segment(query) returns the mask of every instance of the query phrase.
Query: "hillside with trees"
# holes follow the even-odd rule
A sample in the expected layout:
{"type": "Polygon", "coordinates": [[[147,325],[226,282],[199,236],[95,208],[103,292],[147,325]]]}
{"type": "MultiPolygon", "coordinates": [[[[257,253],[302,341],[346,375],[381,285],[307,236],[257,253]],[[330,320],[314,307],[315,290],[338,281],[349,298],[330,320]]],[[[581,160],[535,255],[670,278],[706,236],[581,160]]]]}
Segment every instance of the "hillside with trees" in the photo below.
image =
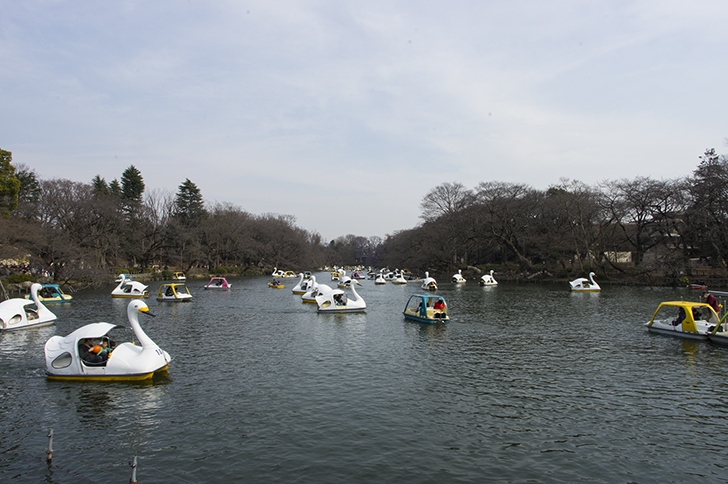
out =
{"type": "Polygon", "coordinates": [[[638,283],[683,284],[695,278],[724,278],[728,250],[728,159],[711,149],[699,157],[700,162],[691,177],[663,180],[642,177],[603,182],[593,187],[578,181],[562,179],[561,183],[542,191],[521,183],[482,182],[471,190],[458,183],[445,183],[434,188],[423,198],[421,205],[423,223],[418,227],[400,232],[385,242],[383,263],[409,267],[426,267],[432,272],[449,273],[455,268],[495,268],[517,275],[566,278],[591,271],[638,283]]]}
{"type": "Polygon", "coordinates": [[[421,200],[421,224],[385,237],[346,235],[326,243],[319,234],[297,226],[293,215],[253,214],[229,203],[207,204],[197,185],[187,177],[173,194],[146,188],[141,171],[133,165],[109,182],[97,175],[87,183],[61,179],[42,180],[32,168],[13,162],[11,152],[0,150],[0,259],[4,278],[21,271],[45,274],[56,282],[94,285],[107,282],[116,270],[155,271],[170,269],[204,273],[262,274],[276,267],[300,271],[336,264],[404,268],[420,274],[427,271],[448,276],[459,269],[476,273],[493,268],[509,278],[567,278],[593,270],[607,277],[642,283],[680,284],[697,277],[724,277],[728,250],[728,157],[707,149],[690,177],[665,180],[642,177],[602,182],[592,187],[576,180],[565,180],[542,191],[524,184],[485,181],[470,189],[459,183],[444,183],[431,189],[421,200]]]}

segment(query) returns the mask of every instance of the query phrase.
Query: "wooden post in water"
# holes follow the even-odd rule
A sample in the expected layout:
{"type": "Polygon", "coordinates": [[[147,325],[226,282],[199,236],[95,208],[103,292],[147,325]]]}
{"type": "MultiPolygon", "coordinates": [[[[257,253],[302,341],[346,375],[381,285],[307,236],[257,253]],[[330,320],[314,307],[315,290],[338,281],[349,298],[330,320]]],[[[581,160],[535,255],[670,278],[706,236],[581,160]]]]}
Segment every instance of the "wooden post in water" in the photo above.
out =
{"type": "Polygon", "coordinates": [[[48,435],[49,441],[48,445],[48,449],[46,453],[47,455],[47,463],[49,466],[52,464],[53,446],[53,434],[54,436],[53,428],[51,428],[48,435]]]}
{"type": "Polygon", "coordinates": [[[136,474],[137,464],[137,457],[133,455],[132,461],[130,461],[130,465],[132,468],[132,476],[130,480],[130,484],[137,484],[136,474]]]}

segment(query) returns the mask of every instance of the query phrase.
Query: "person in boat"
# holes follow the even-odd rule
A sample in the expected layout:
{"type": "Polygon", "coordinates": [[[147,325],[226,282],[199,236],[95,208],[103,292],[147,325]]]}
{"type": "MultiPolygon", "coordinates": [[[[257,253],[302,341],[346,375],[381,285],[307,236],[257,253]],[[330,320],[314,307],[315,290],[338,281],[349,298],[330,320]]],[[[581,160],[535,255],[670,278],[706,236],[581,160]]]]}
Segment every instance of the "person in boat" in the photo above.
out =
{"type": "Polygon", "coordinates": [[[702,294],[706,299],[706,303],[711,306],[716,313],[717,314],[719,314],[720,310],[720,306],[715,296],[706,291],[702,294]]]}
{"type": "Polygon", "coordinates": [[[433,309],[437,310],[441,310],[444,309],[445,305],[443,299],[439,298],[434,304],[433,309]]]}
{"type": "Polygon", "coordinates": [[[693,307],[692,309],[693,319],[696,321],[702,319],[701,311],[699,307],[693,307]]]}
{"type": "Polygon", "coordinates": [[[168,286],[167,290],[166,291],[166,296],[171,297],[174,295],[173,289],[172,286],[168,286]]]}
{"type": "Polygon", "coordinates": [[[95,365],[104,364],[109,355],[103,356],[100,354],[101,350],[101,345],[94,345],[94,342],[92,338],[88,338],[79,345],[79,356],[86,364],[95,365]]]}
{"type": "Polygon", "coordinates": [[[678,314],[675,320],[674,319],[671,325],[676,326],[680,324],[684,321],[686,317],[686,313],[682,307],[679,307],[678,312],[678,314]]]}
{"type": "Polygon", "coordinates": [[[103,359],[104,361],[108,359],[115,346],[115,342],[109,340],[105,336],[102,340],[99,346],[100,346],[101,350],[100,350],[99,354],[103,359]]]}
{"type": "Polygon", "coordinates": [[[343,300],[343,295],[341,294],[336,294],[334,297],[335,303],[337,306],[341,306],[345,305],[345,302],[343,300]]]}
{"type": "Polygon", "coordinates": [[[91,349],[93,346],[93,339],[88,338],[81,341],[78,348],[79,356],[82,360],[89,362],[92,358],[91,353],[91,349]]]}
{"type": "Polygon", "coordinates": [[[92,359],[89,363],[96,365],[105,365],[108,358],[108,353],[103,351],[101,344],[96,344],[91,349],[92,359]]]}

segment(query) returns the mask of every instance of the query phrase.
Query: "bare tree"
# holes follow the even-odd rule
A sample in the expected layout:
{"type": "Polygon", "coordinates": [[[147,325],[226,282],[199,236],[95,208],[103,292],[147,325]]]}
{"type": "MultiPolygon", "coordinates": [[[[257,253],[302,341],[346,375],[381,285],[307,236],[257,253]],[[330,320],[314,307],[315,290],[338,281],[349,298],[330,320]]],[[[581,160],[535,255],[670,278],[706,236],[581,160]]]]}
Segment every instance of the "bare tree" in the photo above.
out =
{"type": "Polygon", "coordinates": [[[473,202],[473,192],[459,183],[452,183],[446,182],[434,188],[424,196],[420,204],[422,212],[420,218],[426,221],[431,221],[436,219],[441,216],[453,214],[462,210],[473,202]]]}
{"type": "Polygon", "coordinates": [[[508,249],[517,259],[524,269],[529,268],[533,265],[528,253],[532,231],[537,213],[536,209],[541,202],[543,194],[526,185],[497,182],[479,183],[476,194],[477,210],[480,219],[479,236],[483,238],[494,238],[508,249]]]}
{"type": "Polygon", "coordinates": [[[689,226],[690,241],[698,255],[711,258],[715,265],[722,265],[728,254],[728,158],[717,154],[714,149],[709,149],[700,157],[701,162],[691,178],[690,190],[691,198],[686,220],[689,226]]]}
{"type": "Polygon", "coordinates": [[[655,227],[653,216],[656,212],[659,201],[656,195],[660,189],[661,182],[645,177],[639,177],[632,180],[623,179],[618,181],[603,182],[602,186],[604,190],[602,199],[606,210],[612,215],[612,220],[621,230],[623,238],[633,250],[633,260],[636,265],[641,264],[645,251],[655,245],[660,237],[659,232],[655,227]]]}
{"type": "Polygon", "coordinates": [[[560,184],[552,186],[547,190],[544,202],[547,213],[542,214],[542,218],[549,226],[542,244],[552,247],[552,255],[556,256],[557,261],[565,267],[566,260],[575,258],[579,265],[582,272],[584,271],[583,261],[593,261],[599,252],[599,244],[597,228],[600,224],[600,219],[603,212],[600,207],[598,190],[590,187],[582,182],[575,180],[562,179],[560,184]]]}

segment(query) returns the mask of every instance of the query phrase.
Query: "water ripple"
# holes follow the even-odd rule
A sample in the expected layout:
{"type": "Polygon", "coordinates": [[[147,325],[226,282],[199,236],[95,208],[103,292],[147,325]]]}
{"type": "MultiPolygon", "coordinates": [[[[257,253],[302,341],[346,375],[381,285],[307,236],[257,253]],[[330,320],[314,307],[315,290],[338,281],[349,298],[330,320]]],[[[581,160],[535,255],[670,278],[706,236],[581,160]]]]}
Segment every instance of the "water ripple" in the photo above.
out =
{"type": "Polygon", "coordinates": [[[493,288],[442,286],[439,292],[449,301],[451,324],[423,325],[405,321],[400,315],[409,294],[419,292],[419,286],[376,286],[365,280],[360,293],[368,302],[366,314],[320,314],[286,290],[267,289],[265,278],[236,279],[230,292],[203,291],[199,282],[189,282],[195,301],[182,305],[148,303],[159,317],[142,321],[146,332],[175,358],[168,376],[144,384],[48,382],[43,375],[42,345],[51,334],[66,334],[82,324],[99,320],[124,322],[126,302],[111,299],[107,290],[76,294],[73,303],[58,308],[57,326],[0,334],[0,478],[22,475],[36,483],[39,476],[57,483],[17,454],[43,455],[49,427],[55,428],[58,463],[93,462],[105,469],[105,481],[128,480],[127,460],[138,454],[144,483],[169,482],[171,474],[183,482],[223,483],[228,481],[346,483],[388,481],[401,483],[482,482],[689,482],[698,479],[726,481],[724,433],[728,430],[728,384],[723,375],[728,358],[727,349],[648,334],[642,326],[661,300],[691,296],[668,289],[606,287],[600,294],[573,294],[560,285],[503,285],[493,288]]]}

